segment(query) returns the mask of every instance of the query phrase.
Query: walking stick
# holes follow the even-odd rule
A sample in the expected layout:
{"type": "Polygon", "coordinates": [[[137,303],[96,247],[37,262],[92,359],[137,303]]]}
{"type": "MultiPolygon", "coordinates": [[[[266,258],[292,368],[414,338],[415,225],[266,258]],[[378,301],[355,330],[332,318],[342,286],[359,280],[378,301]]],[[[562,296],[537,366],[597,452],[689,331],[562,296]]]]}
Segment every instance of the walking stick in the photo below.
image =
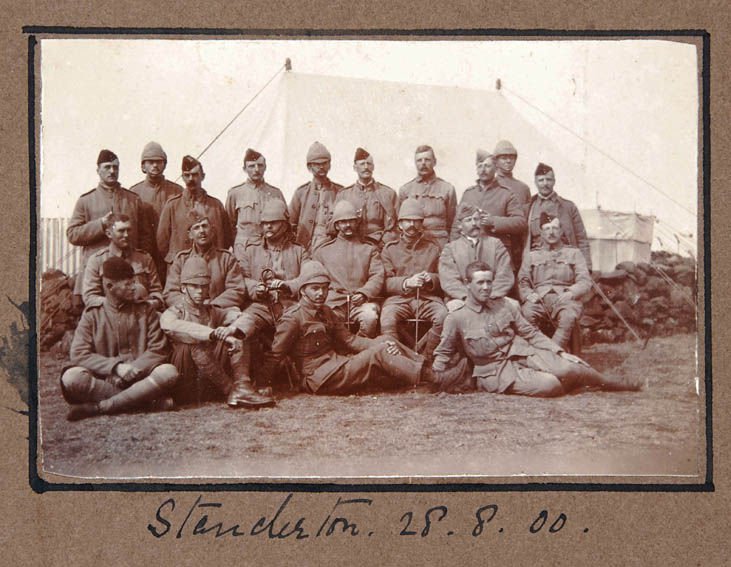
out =
{"type": "Polygon", "coordinates": [[[416,350],[419,340],[419,321],[420,299],[420,287],[416,287],[416,297],[415,320],[415,330],[414,347],[416,350]]]}

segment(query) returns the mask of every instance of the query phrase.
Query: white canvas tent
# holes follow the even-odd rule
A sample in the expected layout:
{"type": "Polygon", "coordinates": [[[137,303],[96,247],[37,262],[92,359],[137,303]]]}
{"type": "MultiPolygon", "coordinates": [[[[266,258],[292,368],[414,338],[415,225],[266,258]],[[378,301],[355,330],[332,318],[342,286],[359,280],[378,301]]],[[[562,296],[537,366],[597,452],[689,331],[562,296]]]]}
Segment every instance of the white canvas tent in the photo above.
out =
{"type": "Polygon", "coordinates": [[[640,215],[633,213],[622,213],[597,209],[582,209],[580,212],[588,234],[590,244],[593,269],[605,272],[614,270],[617,264],[624,261],[641,262],[650,262],[655,217],[640,215]]]}

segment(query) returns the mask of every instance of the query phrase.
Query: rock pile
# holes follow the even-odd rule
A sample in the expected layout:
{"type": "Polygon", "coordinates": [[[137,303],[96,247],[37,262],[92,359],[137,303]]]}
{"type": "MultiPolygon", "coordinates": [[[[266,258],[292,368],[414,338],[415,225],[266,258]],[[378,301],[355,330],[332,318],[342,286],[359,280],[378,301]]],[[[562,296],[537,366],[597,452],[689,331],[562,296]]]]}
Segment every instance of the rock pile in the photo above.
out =
{"type": "Polygon", "coordinates": [[[696,332],[696,267],[694,259],[664,252],[653,252],[650,263],[621,262],[613,272],[594,274],[594,279],[599,288],[614,305],[616,313],[594,288],[584,299],[584,312],[580,323],[582,330],[582,344],[587,345],[599,342],[621,342],[635,338],[621,320],[620,315],[642,338],[696,332]]]}
{"type": "Polygon", "coordinates": [[[44,272],[41,279],[40,324],[38,335],[41,350],[47,350],[63,339],[61,348],[67,352],[69,339],[78,323],[80,314],[78,309],[73,305],[73,298],[74,278],[68,276],[63,272],[55,269],[44,272]]]}

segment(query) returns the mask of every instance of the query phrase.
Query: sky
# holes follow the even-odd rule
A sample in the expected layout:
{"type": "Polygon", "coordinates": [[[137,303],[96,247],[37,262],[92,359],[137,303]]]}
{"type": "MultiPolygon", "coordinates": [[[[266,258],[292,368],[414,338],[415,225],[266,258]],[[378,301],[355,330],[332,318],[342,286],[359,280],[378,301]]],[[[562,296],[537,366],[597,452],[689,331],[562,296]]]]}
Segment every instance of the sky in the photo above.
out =
{"type": "MultiPolygon", "coordinates": [[[[168,179],[178,177],[180,158],[186,154],[197,155],[290,57],[295,72],[495,91],[496,78],[502,80],[502,92],[518,112],[569,155],[586,172],[587,187],[569,189],[580,206],[656,215],[677,233],[696,235],[698,193],[697,151],[699,95],[696,47],[688,44],[654,40],[548,41],[193,40],[42,39],[41,44],[41,217],[69,217],[78,196],[97,185],[96,158],[101,147],[115,150],[121,161],[120,182],[127,188],[142,179],[138,157],[147,140],[159,141],[169,154],[168,179]]],[[[216,183],[216,172],[208,171],[205,187],[223,201],[228,187],[216,183]]],[[[532,187],[532,163],[519,159],[522,178],[532,187]]],[[[255,104],[264,104],[273,94],[276,82],[262,92],[255,104]]],[[[231,128],[248,128],[246,112],[231,128]]],[[[484,146],[489,149],[496,143],[487,134],[484,146]]],[[[289,198],[295,187],[281,187],[289,198]]],[[[396,187],[408,179],[388,181],[396,187]]],[[[240,163],[240,153],[231,158],[240,163]]]]}

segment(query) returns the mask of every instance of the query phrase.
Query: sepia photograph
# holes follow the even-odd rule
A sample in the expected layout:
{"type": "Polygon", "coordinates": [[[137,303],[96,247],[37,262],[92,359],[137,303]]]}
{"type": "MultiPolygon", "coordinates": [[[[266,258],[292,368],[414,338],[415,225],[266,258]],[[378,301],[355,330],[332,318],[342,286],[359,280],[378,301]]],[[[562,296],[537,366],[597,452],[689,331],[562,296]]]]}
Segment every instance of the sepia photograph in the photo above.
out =
{"type": "MultiPolygon", "coordinates": [[[[593,482],[700,482],[706,473],[703,260],[701,52],[698,42],[667,38],[606,39],[374,38],[355,39],[41,38],[36,61],[38,120],[36,306],[39,476],[54,482],[171,480],[254,481],[492,482],[519,479],[590,477],[593,482]]],[[[17,305],[24,323],[15,333],[27,332],[27,306],[17,305]]]]}

